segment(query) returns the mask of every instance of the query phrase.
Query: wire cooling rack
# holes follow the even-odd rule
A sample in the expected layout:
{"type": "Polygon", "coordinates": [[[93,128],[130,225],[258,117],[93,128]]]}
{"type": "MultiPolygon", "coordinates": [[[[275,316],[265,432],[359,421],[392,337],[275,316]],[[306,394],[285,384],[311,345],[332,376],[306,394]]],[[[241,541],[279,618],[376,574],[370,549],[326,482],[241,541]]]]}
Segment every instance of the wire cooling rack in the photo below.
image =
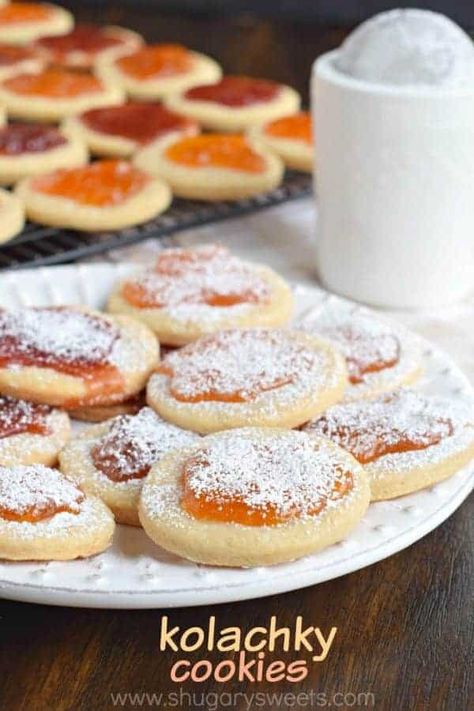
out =
{"type": "Polygon", "coordinates": [[[10,270],[69,262],[85,257],[132,244],[150,238],[162,238],[178,231],[203,225],[250,213],[307,195],[311,192],[311,179],[309,175],[288,170],[281,186],[273,191],[252,198],[234,202],[207,203],[176,199],[168,210],[154,220],[138,226],[119,231],[95,233],[88,233],[41,226],[29,223],[20,235],[0,247],[0,270],[10,270]]]}

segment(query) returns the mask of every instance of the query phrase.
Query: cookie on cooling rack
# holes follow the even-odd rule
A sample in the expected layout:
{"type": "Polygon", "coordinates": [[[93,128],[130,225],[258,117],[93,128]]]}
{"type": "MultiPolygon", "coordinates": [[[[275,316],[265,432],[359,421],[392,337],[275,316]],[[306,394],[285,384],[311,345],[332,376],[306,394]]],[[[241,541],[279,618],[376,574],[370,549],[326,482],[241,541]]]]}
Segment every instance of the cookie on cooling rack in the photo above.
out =
{"type": "Polygon", "coordinates": [[[196,434],[182,429],[162,420],[152,409],[145,407],[138,414],[130,416],[120,416],[98,425],[93,426],[70,441],[62,451],[60,457],[60,468],[68,477],[79,485],[83,491],[96,496],[103,500],[114,514],[117,522],[131,525],[140,526],[138,515],[138,500],[143,483],[151,467],[170,451],[191,445],[200,437],[196,434]]]}
{"type": "Polygon", "coordinates": [[[269,149],[278,154],[288,168],[306,172],[313,172],[314,154],[313,135],[311,121],[311,116],[309,112],[300,112],[294,114],[275,119],[251,128],[249,133],[253,139],[259,141],[269,149]]]}
{"type": "Polygon", "coordinates": [[[16,74],[21,73],[40,72],[44,67],[44,61],[39,57],[37,52],[31,47],[26,47],[16,46],[0,41],[0,81],[16,74]]]}
{"type": "Polygon", "coordinates": [[[252,329],[230,329],[206,336],[165,356],[147,385],[147,403],[164,418],[184,428],[206,433],[245,426],[296,427],[342,399],[347,380],[344,358],[329,344],[297,331],[256,328],[252,329]]]}
{"type": "Polygon", "coordinates": [[[41,224],[92,232],[108,230],[117,230],[146,222],[160,214],[168,207],[171,201],[171,193],[168,187],[163,181],[153,177],[143,170],[125,161],[117,160],[102,160],[82,167],[56,170],[48,173],[21,181],[16,188],[16,193],[24,203],[27,215],[30,219],[41,224]]]}
{"type": "Polygon", "coordinates": [[[122,88],[127,95],[136,99],[151,100],[160,99],[167,95],[175,93],[196,85],[215,81],[220,78],[222,72],[218,64],[211,58],[180,45],[174,44],[152,44],[140,48],[124,56],[111,60],[107,59],[98,63],[98,74],[106,80],[122,88]]]}
{"type": "Polygon", "coordinates": [[[25,211],[22,201],[16,196],[5,190],[0,189],[0,244],[4,243],[16,236],[22,231],[25,223],[25,211]]]}
{"type": "Polygon", "coordinates": [[[298,111],[300,104],[300,96],[295,90],[288,86],[272,81],[242,76],[225,76],[216,82],[193,87],[181,93],[176,93],[166,98],[167,106],[174,111],[197,121],[206,129],[219,132],[242,132],[253,126],[298,111]]]}
{"type": "Polygon", "coordinates": [[[98,498],[86,496],[76,485],[57,470],[38,465],[29,466],[0,467],[0,558],[11,560],[66,560],[93,555],[102,551],[109,546],[114,530],[114,519],[108,508],[98,498]]]}
{"type": "Polygon", "coordinates": [[[142,390],[158,361],[159,347],[156,338],[146,326],[125,316],[110,317],[95,311],[71,307],[43,308],[22,308],[0,311],[0,392],[10,396],[69,409],[95,405],[106,405],[122,402],[142,390]]]}
{"type": "Polygon", "coordinates": [[[419,378],[422,372],[422,355],[419,339],[401,326],[385,320],[367,309],[355,307],[334,308],[329,304],[302,318],[298,327],[315,336],[329,339],[345,356],[349,375],[349,385],[344,399],[350,400],[374,396],[380,393],[393,390],[403,385],[411,384],[419,378]]]}
{"type": "Polygon", "coordinates": [[[37,404],[0,395],[0,466],[7,467],[19,465],[40,464],[51,466],[57,461],[58,454],[69,438],[70,430],[69,416],[64,412],[43,404],[37,404]]]}
{"type": "Polygon", "coordinates": [[[72,14],[63,8],[49,3],[19,2],[2,4],[0,8],[0,41],[13,45],[25,45],[42,36],[49,35],[62,35],[72,28],[74,22],[72,14]]]}
{"type": "Polygon", "coordinates": [[[177,197],[208,201],[237,200],[254,196],[275,189],[281,182],[284,170],[281,160],[274,154],[266,150],[245,136],[237,134],[209,134],[183,138],[178,141],[153,143],[140,150],[134,157],[134,163],[139,167],[166,180],[177,197]]]}
{"type": "Polygon", "coordinates": [[[88,153],[84,143],[77,138],[52,126],[47,126],[36,124],[13,123],[0,128],[0,185],[11,185],[24,178],[37,175],[61,168],[81,166],[88,161],[88,153]]]}
{"type": "Polygon", "coordinates": [[[0,81],[0,101],[5,108],[9,117],[14,119],[50,122],[60,121],[68,116],[92,108],[112,104],[120,104],[124,97],[122,92],[118,87],[107,84],[97,77],[87,73],[57,68],[48,68],[41,71],[17,74],[0,81]]]}
{"type": "Polygon", "coordinates": [[[193,341],[205,334],[233,327],[268,326],[281,326],[288,322],[292,312],[293,298],[289,285],[270,268],[241,260],[222,246],[210,244],[186,249],[181,248],[166,250],[160,254],[152,268],[126,278],[116,286],[108,300],[108,310],[113,313],[125,313],[146,323],[157,335],[161,343],[179,346],[193,341]]]}
{"type": "Polygon", "coordinates": [[[304,428],[307,433],[327,437],[350,452],[364,467],[370,479],[372,500],[389,499],[416,491],[449,477],[474,458],[474,409],[407,389],[403,389],[395,393],[385,394],[374,399],[336,405],[311,422],[304,428]]]}
{"type": "Polygon", "coordinates": [[[199,133],[199,125],[194,121],[178,115],[160,104],[135,101],[120,105],[92,109],[70,118],[65,122],[65,128],[86,143],[92,153],[100,156],[129,157],[150,142],[158,143],[163,140],[175,139],[199,133]]]}
{"type": "Polygon", "coordinates": [[[168,455],[153,467],[143,487],[138,513],[144,530],[153,541],[167,550],[194,561],[210,565],[251,567],[286,562],[320,550],[344,538],[363,516],[368,506],[370,494],[367,477],[363,469],[352,456],[328,440],[312,438],[301,432],[267,428],[244,428],[208,436],[199,443],[168,455]]]}
{"type": "Polygon", "coordinates": [[[38,54],[47,64],[69,68],[92,71],[97,63],[107,59],[112,60],[134,50],[143,44],[143,39],[139,34],[131,30],[111,25],[100,26],[91,24],[78,24],[67,33],[60,36],[44,36],[35,41],[33,45],[38,54]]]}

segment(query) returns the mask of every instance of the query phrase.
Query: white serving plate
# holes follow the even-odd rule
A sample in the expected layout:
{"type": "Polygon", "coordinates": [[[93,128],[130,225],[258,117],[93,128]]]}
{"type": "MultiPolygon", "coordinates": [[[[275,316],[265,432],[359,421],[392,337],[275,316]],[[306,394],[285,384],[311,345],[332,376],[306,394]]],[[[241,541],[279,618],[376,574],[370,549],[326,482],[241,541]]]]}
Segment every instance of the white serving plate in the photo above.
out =
{"type": "MultiPolygon", "coordinates": [[[[66,562],[34,563],[0,563],[0,595],[6,598],[39,603],[86,607],[121,608],[159,608],[209,604],[255,598],[305,587],[341,576],[377,562],[411,545],[446,520],[468,495],[474,486],[474,462],[446,481],[420,492],[394,500],[372,504],[363,520],[347,539],[321,552],[288,564],[247,570],[205,567],[177,558],[154,545],[140,529],[118,525],[113,545],[108,551],[89,559],[66,562]]],[[[33,271],[10,272],[0,276],[0,307],[81,303],[101,308],[114,281],[131,269],[125,265],[96,264],[47,268],[33,271]]],[[[424,391],[457,400],[470,400],[474,394],[467,379],[447,355],[423,341],[425,373],[419,385],[424,391]]],[[[324,308],[329,299],[333,308],[356,309],[356,305],[332,296],[315,287],[296,285],[295,292],[297,307],[296,319],[313,308],[324,308]]]]}

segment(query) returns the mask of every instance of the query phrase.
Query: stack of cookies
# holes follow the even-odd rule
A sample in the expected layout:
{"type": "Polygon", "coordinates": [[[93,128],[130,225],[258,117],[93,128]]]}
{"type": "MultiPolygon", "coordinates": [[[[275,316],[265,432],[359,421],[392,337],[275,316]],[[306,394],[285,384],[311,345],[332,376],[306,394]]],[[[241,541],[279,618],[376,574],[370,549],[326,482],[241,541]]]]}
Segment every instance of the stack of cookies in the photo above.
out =
{"type": "Polygon", "coordinates": [[[149,269],[132,274],[115,285],[103,313],[80,307],[28,308],[0,311],[0,557],[12,560],[76,558],[101,551],[109,544],[116,522],[141,527],[154,542],[171,552],[200,563],[227,566],[259,566],[292,560],[342,540],[364,516],[370,501],[401,496],[440,481],[463,467],[474,455],[474,424],[471,412],[409,388],[421,375],[421,355],[417,338],[361,309],[346,315],[336,307],[324,306],[292,325],[293,294],[287,283],[270,268],[242,260],[217,244],[193,248],[164,250],[149,269]],[[70,417],[96,423],[70,438],[70,417]]]}
{"type": "Polygon", "coordinates": [[[292,88],[276,82],[240,76],[223,76],[219,64],[209,57],[177,44],[145,44],[144,39],[131,30],[114,26],[75,25],[71,14],[58,6],[42,3],[15,3],[0,5],[0,185],[14,188],[13,192],[0,191],[0,242],[11,239],[23,229],[25,217],[41,224],[87,231],[117,230],[149,221],[167,209],[173,196],[207,201],[234,200],[250,197],[279,186],[285,167],[311,172],[313,160],[312,135],[309,114],[300,111],[300,97],[292,88]]]}

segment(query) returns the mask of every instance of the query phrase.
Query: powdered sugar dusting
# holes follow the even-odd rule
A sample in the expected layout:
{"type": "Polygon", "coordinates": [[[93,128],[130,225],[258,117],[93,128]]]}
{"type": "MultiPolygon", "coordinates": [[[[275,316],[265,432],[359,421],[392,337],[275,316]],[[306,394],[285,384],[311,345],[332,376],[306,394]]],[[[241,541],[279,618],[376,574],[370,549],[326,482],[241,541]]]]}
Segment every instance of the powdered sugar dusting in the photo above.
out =
{"type": "Polygon", "coordinates": [[[32,430],[38,434],[49,434],[49,429],[47,423],[47,417],[51,414],[52,410],[48,405],[35,404],[24,400],[19,400],[5,396],[0,396],[0,440],[13,435],[32,430]]]}
{"type": "Polygon", "coordinates": [[[172,318],[182,322],[197,320],[215,321],[246,311],[256,305],[268,302],[271,297],[271,288],[261,276],[257,267],[231,255],[226,248],[216,245],[204,245],[193,249],[176,249],[168,250],[158,257],[155,267],[127,281],[125,285],[125,299],[127,287],[138,288],[144,300],[144,307],[161,309],[172,318]]]}
{"type": "Polygon", "coordinates": [[[0,466],[0,518],[5,518],[5,512],[20,516],[31,514],[44,517],[45,513],[51,511],[53,516],[57,510],[66,510],[71,513],[79,514],[84,496],[80,489],[57,470],[40,465],[34,465],[26,466],[22,465],[10,468],[0,466]]]}
{"type": "Polygon", "coordinates": [[[305,390],[315,383],[322,383],[325,363],[324,353],[312,348],[290,331],[262,329],[239,330],[235,329],[204,337],[198,341],[167,355],[163,362],[163,372],[172,372],[170,387],[174,396],[185,401],[194,402],[208,400],[233,402],[254,400],[260,393],[287,387],[305,390]]]}
{"type": "Polygon", "coordinates": [[[105,476],[118,483],[125,482],[131,479],[141,478],[147,474],[152,465],[156,462],[166,453],[174,449],[191,444],[200,438],[194,433],[186,431],[165,421],[150,408],[144,407],[138,414],[119,416],[112,421],[109,431],[103,435],[94,447],[91,454],[96,468],[105,476]]]}
{"type": "Polygon", "coordinates": [[[439,447],[442,442],[444,455],[451,444],[455,448],[459,443],[455,437],[467,427],[471,430],[470,437],[474,438],[474,420],[463,405],[456,406],[440,399],[430,397],[408,389],[403,389],[397,392],[370,400],[337,405],[327,410],[321,417],[305,426],[305,431],[327,437],[350,452],[362,463],[373,463],[379,465],[381,459],[394,460],[395,456],[414,459],[418,456],[424,461],[439,458],[439,447]]]}
{"type": "Polygon", "coordinates": [[[40,354],[46,366],[50,360],[52,368],[57,360],[74,363],[101,363],[108,362],[114,344],[120,334],[118,329],[107,320],[79,310],[63,308],[25,308],[0,312],[0,358],[6,358],[14,362],[16,353],[20,364],[23,357],[36,353],[40,354]]]}

